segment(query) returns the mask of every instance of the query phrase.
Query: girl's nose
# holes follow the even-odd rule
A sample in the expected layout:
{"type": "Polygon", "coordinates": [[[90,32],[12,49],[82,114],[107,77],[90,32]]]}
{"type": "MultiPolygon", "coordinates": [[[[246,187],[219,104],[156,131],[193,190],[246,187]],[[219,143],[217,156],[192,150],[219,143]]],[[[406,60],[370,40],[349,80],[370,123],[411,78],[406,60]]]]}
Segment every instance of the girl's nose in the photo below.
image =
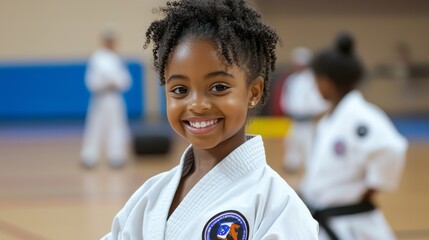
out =
{"type": "Polygon", "coordinates": [[[201,113],[210,109],[211,109],[211,104],[208,98],[203,94],[194,94],[191,100],[191,102],[189,106],[189,110],[196,113],[201,113]]]}

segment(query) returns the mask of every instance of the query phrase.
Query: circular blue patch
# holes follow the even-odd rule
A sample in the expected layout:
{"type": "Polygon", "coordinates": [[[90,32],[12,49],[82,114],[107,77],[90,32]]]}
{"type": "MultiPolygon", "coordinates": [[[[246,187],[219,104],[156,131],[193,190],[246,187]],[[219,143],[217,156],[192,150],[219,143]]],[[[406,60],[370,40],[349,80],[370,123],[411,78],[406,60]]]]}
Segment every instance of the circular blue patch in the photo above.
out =
{"type": "Polygon", "coordinates": [[[203,230],[203,240],[248,240],[249,236],[249,229],[247,220],[240,212],[233,210],[229,210],[217,214],[208,221],[205,226],[203,230]]]}

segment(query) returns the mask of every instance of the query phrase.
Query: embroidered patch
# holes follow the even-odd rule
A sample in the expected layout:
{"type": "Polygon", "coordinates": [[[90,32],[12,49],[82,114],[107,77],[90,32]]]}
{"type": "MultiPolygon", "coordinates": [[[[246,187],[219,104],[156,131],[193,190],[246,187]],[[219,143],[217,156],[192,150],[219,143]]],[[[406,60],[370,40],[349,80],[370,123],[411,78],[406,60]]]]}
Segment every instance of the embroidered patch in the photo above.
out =
{"type": "Polygon", "coordinates": [[[368,127],[364,126],[366,125],[361,125],[359,126],[358,126],[357,130],[357,134],[359,137],[363,137],[367,135],[368,133],[368,127]]]}
{"type": "Polygon", "coordinates": [[[339,156],[344,156],[346,152],[346,146],[344,142],[340,140],[338,140],[334,145],[334,150],[336,155],[339,156]]]}
{"type": "Polygon", "coordinates": [[[229,210],[217,214],[208,221],[205,226],[203,230],[203,240],[248,240],[249,236],[249,229],[247,220],[240,212],[233,210],[229,210]]]}

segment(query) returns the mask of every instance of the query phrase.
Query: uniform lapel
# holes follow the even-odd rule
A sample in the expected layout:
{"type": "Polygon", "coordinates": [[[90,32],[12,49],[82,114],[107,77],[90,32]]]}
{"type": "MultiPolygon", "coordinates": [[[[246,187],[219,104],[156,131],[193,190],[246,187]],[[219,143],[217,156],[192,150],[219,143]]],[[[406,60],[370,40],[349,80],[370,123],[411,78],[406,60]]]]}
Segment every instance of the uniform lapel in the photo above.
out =
{"type": "Polygon", "coordinates": [[[161,240],[165,239],[164,234],[165,236],[166,224],[168,215],[170,207],[178,186],[184,170],[187,171],[188,167],[188,163],[193,160],[193,155],[191,147],[188,147],[182,156],[179,167],[170,183],[166,186],[160,195],[158,201],[153,210],[153,214],[151,214],[149,226],[151,226],[147,229],[149,232],[150,240],[161,240]]]}

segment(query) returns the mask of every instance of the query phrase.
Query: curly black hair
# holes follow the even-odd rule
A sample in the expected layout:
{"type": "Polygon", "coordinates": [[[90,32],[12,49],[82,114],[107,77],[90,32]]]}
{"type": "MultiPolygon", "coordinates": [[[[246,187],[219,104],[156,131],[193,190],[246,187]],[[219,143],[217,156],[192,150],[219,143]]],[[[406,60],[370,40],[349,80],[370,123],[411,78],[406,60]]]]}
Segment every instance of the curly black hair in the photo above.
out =
{"type": "Polygon", "coordinates": [[[275,49],[278,40],[278,36],[274,30],[262,22],[260,15],[243,0],[183,0],[167,2],[166,6],[159,9],[165,16],[163,19],[152,22],[146,33],[146,41],[143,48],[147,48],[152,40],[154,45],[153,52],[155,69],[160,75],[161,84],[165,85],[165,69],[171,53],[180,42],[190,37],[213,41],[218,46],[217,49],[219,55],[228,65],[235,64],[246,71],[248,82],[260,76],[264,78],[264,91],[260,103],[265,103],[268,93],[269,74],[274,70],[276,58],[275,49]]]}

